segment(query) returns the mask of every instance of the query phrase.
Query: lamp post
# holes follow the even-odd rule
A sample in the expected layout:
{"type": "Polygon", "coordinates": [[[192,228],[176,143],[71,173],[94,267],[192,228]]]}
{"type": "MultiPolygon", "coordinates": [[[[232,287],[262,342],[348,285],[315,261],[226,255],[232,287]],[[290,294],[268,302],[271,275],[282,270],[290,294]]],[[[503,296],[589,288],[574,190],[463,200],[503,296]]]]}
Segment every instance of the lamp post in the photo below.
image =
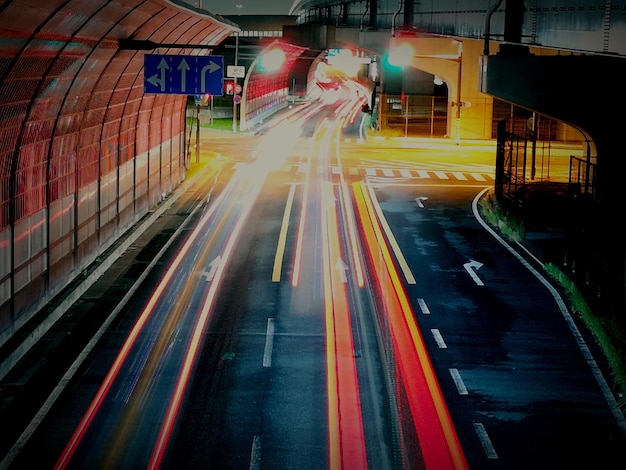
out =
{"type": "MultiPolygon", "coordinates": [[[[237,132],[237,103],[235,99],[237,92],[237,79],[235,76],[233,79],[234,92],[233,97],[233,113],[232,130],[233,134],[237,132]]],[[[238,58],[239,38],[239,34],[236,34],[235,52],[234,55],[234,65],[237,66],[238,64],[238,58]]]]}
{"type": "Polygon", "coordinates": [[[463,42],[455,40],[453,42],[458,44],[458,56],[456,60],[458,64],[457,88],[456,99],[455,127],[455,132],[457,143],[461,142],[460,141],[460,123],[461,115],[460,113],[462,104],[461,97],[462,71],[462,64],[463,42]]]}

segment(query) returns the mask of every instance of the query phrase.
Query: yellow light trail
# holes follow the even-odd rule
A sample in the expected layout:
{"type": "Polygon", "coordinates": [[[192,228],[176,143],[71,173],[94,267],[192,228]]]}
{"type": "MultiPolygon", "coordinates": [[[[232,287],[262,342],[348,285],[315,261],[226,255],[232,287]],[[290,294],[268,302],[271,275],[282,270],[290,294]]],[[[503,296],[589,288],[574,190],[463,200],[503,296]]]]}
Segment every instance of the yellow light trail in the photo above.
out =
{"type": "Polygon", "coordinates": [[[353,183],[353,190],[368,250],[372,261],[381,258],[385,262],[376,272],[379,286],[390,285],[395,295],[382,295],[394,343],[394,355],[400,366],[402,384],[406,389],[409,403],[426,468],[458,470],[466,470],[468,466],[445,402],[413,312],[376,216],[376,212],[367,192],[363,190],[363,184],[353,183]]]}

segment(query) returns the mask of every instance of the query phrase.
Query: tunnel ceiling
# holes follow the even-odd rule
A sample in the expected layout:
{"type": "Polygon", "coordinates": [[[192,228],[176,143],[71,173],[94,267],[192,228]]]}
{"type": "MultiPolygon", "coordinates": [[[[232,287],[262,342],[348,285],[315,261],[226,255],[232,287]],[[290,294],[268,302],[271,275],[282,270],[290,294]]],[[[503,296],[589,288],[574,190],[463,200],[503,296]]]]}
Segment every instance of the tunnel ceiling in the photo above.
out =
{"type": "Polygon", "coordinates": [[[26,158],[45,166],[51,154],[63,152],[81,156],[98,156],[100,151],[93,141],[121,130],[120,122],[137,122],[136,114],[153,102],[180,111],[186,102],[185,95],[166,95],[148,96],[143,94],[143,61],[145,53],[203,55],[210,54],[214,46],[239,29],[237,25],[221,17],[179,2],[160,0],[124,0],[102,1],[66,0],[14,0],[2,2],[0,15],[0,229],[10,224],[10,202],[20,185],[12,180],[26,158]],[[159,44],[181,44],[180,48],[159,48],[151,51],[119,50],[119,39],[149,40],[159,44]],[[185,44],[206,45],[207,49],[185,48],[185,44]]]}

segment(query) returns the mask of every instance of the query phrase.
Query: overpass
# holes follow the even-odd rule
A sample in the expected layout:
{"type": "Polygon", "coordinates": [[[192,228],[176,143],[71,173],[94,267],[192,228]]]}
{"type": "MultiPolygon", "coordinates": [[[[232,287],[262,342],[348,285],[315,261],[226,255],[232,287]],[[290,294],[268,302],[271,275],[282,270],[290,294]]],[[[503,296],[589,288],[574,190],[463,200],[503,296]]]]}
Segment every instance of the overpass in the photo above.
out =
{"type": "MultiPolygon", "coordinates": [[[[6,0],[0,8],[0,134],[0,346],[6,342],[74,279],[89,275],[89,267],[126,232],[132,230],[169,196],[185,178],[188,154],[185,144],[185,112],[187,97],[183,94],[152,94],[144,92],[144,51],[124,48],[125,40],[153,41],[159,54],[212,55],[241,31],[235,17],[225,18],[174,0],[134,0],[79,3],[62,0],[44,6],[28,0],[6,0]]],[[[270,42],[287,46],[292,67],[304,50],[321,52],[328,48],[347,47],[365,51],[382,63],[390,50],[411,50],[405,66],[442,78],[448,86],[446,136],[461,139],[498,138],[496,191],[514,210],[527,211],[531,174],[526,164],[538,146],[549,146],[553,140],[575,141],[583,147],[583,158],[573,160],[567,195],[576,215],[566,226],[571,255],[579,259],[579,269],[620,313],[625,306],[623,229],[617,224],[625,200],[619,184],[623,169],[619,113],[626,101],[621,82],[624,72],[626,4],[603,0],[582,2],[537,0],[527,7],[521,0],[434,1],[430,2],[329,0],[295,2],[293,12],[297,23],[284,26],[282,36],[270,42]],[[501,117],[493,103],[510,103],[510,115],[501,117]],[[544,130],[539,123],[556,122],[556,127],[544,130]]],[[[249,112],[265,116],[284,105],[289,74],[283,69],[277,86],[261,75],[246,77],[247,83],[257,83],[255,96],[243,97],[249,112]]],[[[379,105],[390,90],[375,80],[379,105]]]]}

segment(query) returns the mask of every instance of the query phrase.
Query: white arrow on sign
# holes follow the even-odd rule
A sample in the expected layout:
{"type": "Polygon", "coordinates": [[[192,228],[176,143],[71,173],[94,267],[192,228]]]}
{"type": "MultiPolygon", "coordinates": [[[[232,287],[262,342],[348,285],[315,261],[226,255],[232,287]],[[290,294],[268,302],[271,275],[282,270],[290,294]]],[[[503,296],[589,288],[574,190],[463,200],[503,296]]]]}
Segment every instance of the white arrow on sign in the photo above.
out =
{"type": "Polygon", "coordinates": [[[476,270],[480,269],[483,265],[483,264],[479,262],[474,260],[470,260],[470,262],[466,263],[463,265],[466,270],[478,286],[483,286],[484,284],[480,278],[478,276],[475,271],[476,270]]]}
{"type": "Polygon", "coordinates": [[[186,72],[191,69],[190,68],[185,59],[183,58],[180,63],[177,69],[181,71],[181,91],[184,92],[186,91],[186,72]]]}
{"type": "Polygon", "coordinates": [[[209,62],[206,66],[202,68],[201,73],[201,89],[204,90],[206,89],[206,73],[211,74],[221,69],[221,66],[213,61],[209,61],[209,62]]]}
{"type": "Polygon", "coordinates": [[[421,196],[417,198],[414,199],[420,208],[424,208],[425,206],[424,207],[423,201],[429,200],[427,199],[429,198],[425,196],[421,196]]]}
{"type": "Polygon", "coordinates": [[[148,82],[154,86],[160,86],[161,91],[164,92],[165,90],[166,81],[165,78],[166,70],[169,70],[169,66],[164,58],[159,62],[158,68],[160,71],[160,78],[158,77],[158,73],[146,79],[148,82]]]}

